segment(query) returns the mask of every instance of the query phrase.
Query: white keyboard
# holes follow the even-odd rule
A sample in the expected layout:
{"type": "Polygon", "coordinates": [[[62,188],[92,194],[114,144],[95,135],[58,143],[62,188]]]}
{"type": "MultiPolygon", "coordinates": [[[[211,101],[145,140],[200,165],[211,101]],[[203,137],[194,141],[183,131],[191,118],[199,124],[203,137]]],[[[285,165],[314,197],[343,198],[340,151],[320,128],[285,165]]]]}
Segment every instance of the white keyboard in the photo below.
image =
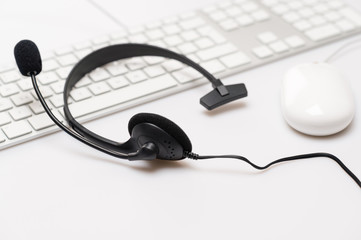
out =
{"type": "MultiPolygon", "coordinates": [[[[51,53],[42,53],[43,61],[43,71],[38,77],[39,85],[53,112],[59,119],[64,120],[62,108],[63,104],[62,96],[64,81],[74,64],[90,52],[111,44],[134,42],[152,44],[167,48],[186,55],[220,78],[230,75],[334,41],[359,33],[361,29],[361,14],[340,0],[237,0],[226,1],[192,12],[171,17],[130,29],[123,29],[118,32],[58,49],[51,53]]],[[[70,108],[74,116],[83,122],[197,86],[207,82],[197,72],[178,62],[158,57],[141,57],[112,63],[94,71],[82,79],[71,93],[70,108]]],[[[21,77],[14,63],[6,66],[0,66],[0,150],[59,130],[44,112],[32,88],[31,80],[21,77]]]]}

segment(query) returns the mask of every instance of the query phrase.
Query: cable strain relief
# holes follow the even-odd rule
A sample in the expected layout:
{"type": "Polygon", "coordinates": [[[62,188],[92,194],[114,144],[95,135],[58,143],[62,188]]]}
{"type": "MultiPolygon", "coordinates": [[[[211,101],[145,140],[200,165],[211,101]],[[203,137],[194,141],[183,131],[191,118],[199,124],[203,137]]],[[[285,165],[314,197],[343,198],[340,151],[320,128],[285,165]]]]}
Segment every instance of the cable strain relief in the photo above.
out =
{"type": "Polygon", "coordinates": [[[198,160],[199,159],[199,155],[195,153],[186,151],[184,151],[184,157],[195,160],[198,160]]]}

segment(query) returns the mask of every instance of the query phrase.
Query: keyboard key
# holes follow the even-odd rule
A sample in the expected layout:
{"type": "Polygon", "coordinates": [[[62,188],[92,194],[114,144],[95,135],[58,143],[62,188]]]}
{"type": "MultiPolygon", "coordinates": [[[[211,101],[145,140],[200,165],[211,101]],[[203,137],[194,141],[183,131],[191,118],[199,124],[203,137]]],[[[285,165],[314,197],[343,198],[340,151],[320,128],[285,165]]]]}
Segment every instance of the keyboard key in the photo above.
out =
{"type": "Polygon", "coordinates": [[[220,11],[217,11],[213,12],[209,15],[212,20],[216,22],[223,20],[227,18],[227,16],[224,12],[219,10],[220,11]]]}
{"type": "Polygon", "coordinates": [[[137,70],[145,67],[148,65],[141,59],[143,58],[132,58],[126,61],[126,66],[131,70],[137,70]]]}
{"type": "Polygon", "coordinates": [[[148,37],[152,40],[160,39],[161,38],[165,36],[165,34],[159,29],[153,29],[155,30],[150,30],[146,32],[146,36],[148,37]]]}
{"type": "Polygon", "coordinates": [[[334,11],[331,11],[327,13],[323,16],[329,21],[336,21],[340,19],[341,17],[341,16],[338,12],[334,11]]]}
{"type": "Polygon", "coordinates": [[[74,117],[78,117],[86,115],[92,113],[117,105],[136,99],[142,97],[146,96],[155,92],[157,92],[173,87],[177,85],[175,80],[168,74],[155,78],[143,82],[113,91],[99,96],[95,98],[91,98],[80,102],[74,103],[70,105],[70,109],[74,117]]]}
{"type": "Polygon", "coordinates": [[[263,58],[269,57],[273,55],[273,52],[266,46],[258,46],[260,47],[253,48],[252,51],[256,56],[262,59],[263,58]]]}
{"type": "Polygon", "coordinates": [[[16,106],[21,106],[30,103],[34,100],[30,92],[21,92],[20,94],[14,95],[10,97],[12,101],[16,106]]]}
{"type": "Polygon", "coordinates": [[[80,88],[88,85],[92,83],[91,79],[89,77],[85,76],[75,84],[75,88],[80,88]]]}
{"type": "Polygon", "coordinates": [[[28,120],[30,124],[33,128],[34,130],[38,131],[49,127],[55,125],[55,124],[48,115],[47,113],[43,113],[38,115],[30,117],[28,120]]]}
{"type": "Polygon", "coordinates": [[[50,85],[51,88],[54,93],[59,94],[63,93],[65,81],[60,81],[56,82],[50,85]]]}
{"type": "Polygon", "coordinates": [[[237,67],[251,62],[250,58],[245,54],[241,52],[237,52],[220,58],[220,60],[226,67],[231,68],[237,67]]]}
{"type": "Polygon", "coordinates": [[[6,141],[5,137],[0,133],[0,143],[2,143],[6,141]]]}
{"type": "MultiPolygon", "coordinates": [[[[63,95],[61,94],[53,96],[49,99],[51,103],[52,103],[54,107],[58,108],[63,107],[64,103],[63,99],[63,95]]],[[[70,103],[71,99],[68,99],[68,103],[70,103]]]]}
{"type": "Polygon", "coordinates": [[[197,51],[197,47],[195,46],[196,45],[190,42],[188,42],[183,44],[182,44],[177,47],[181,53],[185,54],[185,55],[196,52],[197,51]]]}
{"type": "Polygon", "coordinates": [[[4,112],[0,113],[0,126],[2,126],[11,122],[12,121],[8,113],[7,112],[4,112]]]}
{"type": "Polygon", "coordinates": [[[226,19],[228,20],[225,20],[219,23],[220,26],[226,31],[230,31],[234,30],[238,28],[238,24],[235,20],[231,19],[226,19]]]}
{"type": "Polygon", "coordinates": [[[201,66],[208,71],[213,74],[214,74],[225,71],[226,69],[222,63],[218,60],[216,59],[206,62],[202,63],[201,66]]]}
{"type": "Polygon", "coordinates": [[[181,44],[179,43],[183,43],[183,41],[179,36],[175,35],[171,36],[164,38],[164,42],[169,46],[175,46],[181,44]]]}
{"type": "Polygon", "coordinates": [[[301,47],[305,45],[305,41],[303,39],[296,35],[295,35],[285,38],[285,42],[290,46],[293,48],[296,48],[301,47]]]}
{"type": "Polygon", "coordinates": [[[301,16],[304,18],[306,18],[306,19],[311,17],[315,15],[315,11],[311,8],[304,8],[298,11],[298,12],[300,15],[301,16]]]}
{"type": "Polygon", "coordinates": [[[340,9],[344,4],[342,1],[338,0],[331,0],[333,1],[329,1],[328,3],[330,7],[331,8],[336,9],[340,9]]]}
{"type": "Polygon", "coordinates": [[[66,79],[68,76],[73,67],[71,66],[67,66],[69,67],[63,67],[59,69],[56,70],[56,72],[60,77],[62,79],[66,79]]]}
{"type": "Polygon", "coordinates": [[[246,12],[252,12],[258,9],[259,7],[256,3],[250,2],[246,2],[246,3],[241,5],[242,10],[246,12]]]}
{"type": "Polygon", "coordinates": [[[126,73],[126,77],[133,83],[137,83],[141,81],[143,81],[147,79],[147,76],[140,70],[136,70],[138,71],[133,71],[128,73],[127,75],[126,73]]]}
{"type": "Polygon", "coordinates": [[[266,11],[262,10],[258,10],[258,11],[252,13],[251,15],[255,20],[259,22],[267,20],[271,17],[270,16],[266,11]]]}
{"type": "Polygon", "coordinates": [[[110,77],[109,73],[105,70],[101,68],[98,68],[94,70],[89,74],[89,76],[93,81],[97,82],[105,80],[109,78],[110,78],[110,77]]]}
{"type": "Polygon", "coordinates": [[[361,15],[353,9],[349,8],[344,8],[340,10],[339,13],[352,22],[357,26],[361,26],[361,15]]]}
{"type": "Polygon", "coordinates": [[[200,37],[198,33],[197,32],[193,30],[189,30],[189,31],[182,32],[181,35],[182,38],[187,41],[192,41],[200,37]]]}
{"type": "Polygon", "coordinates": [[[348,20],[345,19],[335,22],[338,28],[339,27],[342,31],[346,32],[351,31],[355,29],[355,25],[351,22],[348,20]]]}
{"type": "Polygon", "coordinates": [[[262,3],[266,6],[270,7],[278,3],[278,0],[262,0],[262,3]]]}
{"type": "Polygon", "coordinates": [[[218,44],[220,44],[226,42],[225,36],[224,38],[220,33],[219,33],[211,28],[208,27],[198,28],[199,34],[200,32],[202,36],[206,36],[208,37],[214,42],[218,44]]]}
{"type": "Polygon", "coordinates": [[[43,107],[39,101],[35,101],[33,102],[28,105],[31,110],[34,114],[39,114],[44,112],[45,111],[43,107]]]}
{"type": "Polygon", "coordinates": [[[75,89],[70,92],[70,96],[76,101],[80,101],[91,97],[92,96],[89,90],[85,88],[78,88],[80,89],[75,89]]]}
{"type": "Polygon", "coordinates": [[[113,75],[111,76],[117,76],[125,73],[129,71],[128,70],[123,63],[119,62],[114,62],[107,64],[105,67],[107,70],[108,71],[113,75]]]}
{"type": "Polygon", "coordinates": [[[286,51],[290,49],[289,48],[283,41],[279,41],[269,44],[269,46],[273,51],[277,53],[281,53],[286,51]]]}
{"type": "Polygon", "coordinates": [[[318,4],[312,8],[316,11],[314,12],[320,13],[324,13],[329,10],[329,7],[325,4],[319,3],[321,4],[318,4]]]}
{"type": "Polygon", "coordinates": [[[211,41],[208,37],[204,37],[196,41],[195,42],[196,46],[200,49],[203,49],[211,47],[215,44],[213,43],[215,42],[211,41]]]}
{"type": "Polygon", "coordinates": [[[299,1],[292,1],[294,2],[289,2],[288,5],[291,9],[295,10],[299,9],[303,7],[303,3],[299,1]]]}
{"type": "Polygon", "coordinates": [[[32,81],[28,78],[24,78],[26,79],[22,79],[17,82],[17,84],[20,88],[23,91],[27,91],[33,89],[32,81]]]}
{"type": "Polygon", "coordinates": [[[175,34],[179,34],[177,33],[181,32],[181,27],[180,29],[177,25],[173,24],[171,25],[167,25],[163,27],[163,31],[167,34],[170,35],[175,34]]]}
{"type": "Polygon", "coordinates": [[[30,117],[32,114],[29,108],[30,107],[25,106],[22,106],[15,108],[9,111],[9,113],[14,120],[17,121],[26,118],[30,117]]]}
{"type": "Polygon", "coordinates": [[[219,2],[218,5],[220,8],[225,9],[231,6],[232,4],[232,2],[230,1],[221,1],[223,2],[219,2]]]}
{"type": "Polygon", "coordinates": [[[30,126],[26,120],[24,120],[22,121],[14,122],[10,124],[5,126],[2,128],[4,132],[8,139],[14,139],[20,137],[24,135],[30,134],[32,131],[31,127],[30,126]]]}
{"type": "Polygon", "coordinates": [[[235,6],[233,6],[228,8],[224,11],[226,12],[228,16],[232,16],[233,17],[241,14],[242,12],[242,11],[239,7],[235,6]]]}
{"type": "Polygon", "coordinates": [[[296,22],[293,24],[294,27],[300,31],[304,31],[311,28],[312,26],[312,25],[309,21],[305,20],[301,20],[296,22]]]}
{"type": "Polygon", "coordinates": [[[58,76],[53,72],[46,72],[48,73],[39,74],[38,78],[37,79],[42,85],[46,85],[57,81],[59,80],[58,76]]]}
{"type": "Polygon", "coordinates": [[[165,70],[160,66],[151,66],[147,67],[143,69],[146,74],[150,77],[154,77],[159,76],[165,73],[165,70]]]}
{"type": "Polygon", "coordinates": [[[184,65],[180,62],[172,59],[167,61],[163,63],[162,62],[162,66],[166,69],[166,71],[170,72],[181,69],[184,65]]]}
{"type": "Polygon", "coordinates": [[[107,81],[110,86],[114,89],[118,89],[126,86],[130,84],[129,83],[126,78],[122,76],[120,76],[112,78],[107,81]]]}
{"type": "Polygon", "coordinates": [[[279,5],[274,6],[272,9],[273,12],[278,15],[281,15],[288,12],[290,10],[288,6],[283,4],[279,4],[279,5]]]}
{"type": "Polygon", "coordinates": [[[16,84],[15,83],[11,83],[6,85],[0,86],[0,92],[1,96],[6,97],[13,95],[20,92],[20,90],[16,84]]]}
{"type": "Polygon", "coordinates": [[[305,32],[306,36],[310,38],[311,40],[315,41],[319,41],[335,36],[339,35],[341,32],[340,30],[333,25],[329,24],[325,25],[322,25],[324,26],[314,28],[305,32]]]}
{"type": "Polygon", "coordinates": [[[176,79],[178,81],[181,83],[185,83],[193,81],[201,78],[202,76],[199,72],[194,69],[190,67],[187,67],[180,70],[173,72],[172,74],[176,79]]]}
{"type": "Polygon", "coordinates": [[[272,32],[268,31],[266,32],[264,32],[258,35],[257,37],[262,43],[267,44],[275,41],[279,38],[272,32]]]}
{"type": "Polygon", "coordinates": [[[20,79],[21,77],[17,70],[15,70],[6,72],[0,74],[0,77],[4,83],[8,83],[16,81],[20,79]]]}
{"type": "Polygon", "coordinates": [[[6,98],[0,98],[0,112],[8,110],[12,108],[13,106],[10,100],[6,98]]]}
{"type": "Polygon", "coordinates": [[[242,15],[242,16],[236,18],[237,21],[240,25],[241,26],[245,27],[246,26],[250,25],[254,23],[254,21],[250,16],[246,15],[242,15]]]}
{"type": "Polygon", "coordinates": [[[315,26],[318,26],[323,24],[326,23],[326,19],[324,17],[320,16],[313,16],[315,17],[311,17],[309,20],[310,23],[315,26]]]}
{"type": "Polygon", "coordinates": [[[104,82],[98,82],[100,83],[91,84],[93,85],[89,86],[89,90],[95,95],[96,95],[96,96],[110,91],[111,90],[109,86],[104,82]]]}
{"type": "Polygon", "coordinates": [[[285,21],[291,23],[292,23],[299,20],[300,18],[299,14],[298,14],[294,12],[289,12],[287,13],[282,16],[285,21]]]}

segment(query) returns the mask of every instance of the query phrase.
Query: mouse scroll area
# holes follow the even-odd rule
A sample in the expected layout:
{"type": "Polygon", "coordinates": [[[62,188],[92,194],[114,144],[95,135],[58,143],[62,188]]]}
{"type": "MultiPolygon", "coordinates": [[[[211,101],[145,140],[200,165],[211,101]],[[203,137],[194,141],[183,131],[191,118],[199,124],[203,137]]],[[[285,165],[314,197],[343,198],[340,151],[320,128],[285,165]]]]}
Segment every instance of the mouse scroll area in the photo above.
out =
{"type": "Polygon", "coordinates": [[[307,63],[293,67],[287,71],[282,82],[281,99],[281,105],[284,118],[290,126],[298,131],[309,135],[318,136],[325,136],[334,134],[343,130],[351,123],[355,112],[355,105],[351,87],[348,81],[341,71],[331,64],[325,63],[307,63]]]}

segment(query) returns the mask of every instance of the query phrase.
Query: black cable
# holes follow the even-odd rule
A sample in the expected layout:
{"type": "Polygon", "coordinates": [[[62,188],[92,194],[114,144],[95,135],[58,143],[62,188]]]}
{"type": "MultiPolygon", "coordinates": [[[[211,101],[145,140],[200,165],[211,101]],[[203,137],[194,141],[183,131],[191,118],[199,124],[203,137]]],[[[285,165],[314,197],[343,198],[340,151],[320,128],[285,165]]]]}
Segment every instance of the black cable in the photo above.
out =
{"type": "Polygon", "coordinates": [[[361,189],[361,182],[353,172],[349,169],[346,166],[340,159],[333,155],[329,153],[315,153],[305,154],[287,157],[276,160],[264,166],[259,166],[253,163],[245,157],[237,155],[206,155],[202,156],[191,152],[186,152],[185,157],[196,160],[201,160],[219,158],[227,158],[238,159],[243,161],[247,163],[256,169],[261,170],[267,169],[268,168],[278,163],[297,160],[312,158],[323,157],[329,158],[333,160],[352,178],[361,189]]]}

